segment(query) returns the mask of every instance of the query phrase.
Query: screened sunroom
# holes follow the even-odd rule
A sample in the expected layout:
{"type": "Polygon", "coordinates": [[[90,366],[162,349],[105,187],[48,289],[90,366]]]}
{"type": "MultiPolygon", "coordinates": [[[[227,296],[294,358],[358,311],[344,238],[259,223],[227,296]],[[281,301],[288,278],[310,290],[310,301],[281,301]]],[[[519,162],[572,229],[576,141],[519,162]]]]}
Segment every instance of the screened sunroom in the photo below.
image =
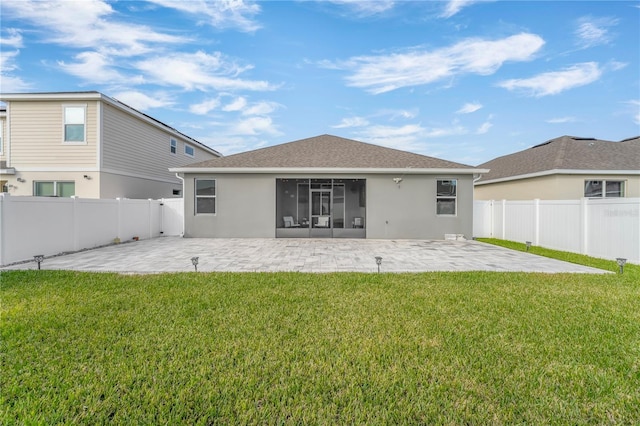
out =
{"type": "Polygon", "coordinates": [[[336,179],[328,178],[324,179],[308,178],[278,178],[276,182],[276,237],[285,238],[366,238],[366,179],[336,179]]]}

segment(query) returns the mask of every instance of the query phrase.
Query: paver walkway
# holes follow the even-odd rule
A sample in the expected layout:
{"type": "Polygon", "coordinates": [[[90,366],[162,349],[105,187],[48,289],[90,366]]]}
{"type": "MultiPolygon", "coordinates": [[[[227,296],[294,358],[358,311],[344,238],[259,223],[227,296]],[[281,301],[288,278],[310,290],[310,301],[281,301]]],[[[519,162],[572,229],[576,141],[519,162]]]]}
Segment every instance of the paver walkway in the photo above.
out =
{"type": "MultiPolygon", "coordinates": [[[[375,256],[382,257],[381,272],[468,271],[501,271],[593,273],[605,273],[605,271],[511,250],[475,241],[339,239],[219,239],[163,237],[153,239],[126,243],[64,255],[46,258],[41,265],[42,269],[57,269],[87,271],[106,271],[128,273],[144,273],[194,271],[191,258],[195,256],[199,258],[198,271],[274,272],[279,271],[322,272],[350,271],[357,272],[377,272],[375,256]]],[[[37,264],[30,262],[9,266],[3,269],[35,269],[37,264]]]]}

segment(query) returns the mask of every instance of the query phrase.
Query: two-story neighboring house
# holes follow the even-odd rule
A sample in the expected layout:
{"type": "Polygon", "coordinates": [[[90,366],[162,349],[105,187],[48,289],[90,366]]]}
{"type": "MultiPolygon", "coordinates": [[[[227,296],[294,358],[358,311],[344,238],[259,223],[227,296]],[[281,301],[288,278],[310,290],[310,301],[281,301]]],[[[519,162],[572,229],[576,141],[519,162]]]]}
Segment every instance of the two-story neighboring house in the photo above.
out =
{"type": "Polygon", "coordinates": [[[0,94],[0,99],[6,106],[0,110],[0,181],[2,191],[14,195],[53,196],[67,197],[75,195],[84,198],[165,198],[182,196],[182,181],[168,169],[207,160],[221,156],[218,152],[169,126],[114,99],[98,92],[0,94]]]}
{"type": "Polygon", "coordinates": [[[477,167],[491,170],[475,181],[474,196],[476,200],[528,200],[533,199],[556,200],[564,200],[585,198],[640,197],[640,136],[617,142],[570,136],[563,136],[545,142],[528,149],[494,159],[477,167]]]}

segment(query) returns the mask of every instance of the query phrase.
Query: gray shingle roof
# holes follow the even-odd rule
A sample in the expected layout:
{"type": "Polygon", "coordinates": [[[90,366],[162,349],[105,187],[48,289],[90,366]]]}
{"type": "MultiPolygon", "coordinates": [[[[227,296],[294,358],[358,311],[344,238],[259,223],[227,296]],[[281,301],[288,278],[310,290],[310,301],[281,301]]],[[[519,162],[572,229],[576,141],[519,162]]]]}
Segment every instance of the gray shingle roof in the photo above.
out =
{"type": "Polygon", "coordinates": [[[422,155],[375,145],[330,135],[323,135],[214,159],[189,165],[184,168],[342,168],[347,169],[370,168],[424,168],[439,169],[445,168],[466,169],[474,169],[471,166],[422,155]]]}
{"type": "Polygon", "coordinates": [[[478,168],[490,169],[489,173],[484,174],[478,182],[500,179],[553,170],[640,170],[640,137],[631,138],[618,142],[568,136],[562,136],[525,150],[497,158],[478,166],[478,168]]]}

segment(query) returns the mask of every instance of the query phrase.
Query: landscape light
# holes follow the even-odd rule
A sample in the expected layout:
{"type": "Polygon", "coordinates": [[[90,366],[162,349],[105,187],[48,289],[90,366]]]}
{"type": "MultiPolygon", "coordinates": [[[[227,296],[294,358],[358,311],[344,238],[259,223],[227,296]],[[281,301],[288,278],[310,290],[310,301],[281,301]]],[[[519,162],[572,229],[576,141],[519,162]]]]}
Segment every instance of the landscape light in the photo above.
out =
{"type": "Polygon", "coordinates": [[[380,273],[380,266],[382,262],[382,257],[378,256],[376,256],[375,259],[378,269],[378,273],[380,273]]]}
{"type": "Polygon", "coordinates": [[[532,245],[531,241],[527,241],[525,242],[526,246],[526,250],[527,252],[530,250],[531,246],[531,243],[532,245]]]}
{"type": "Polygon", "coordinates": [[[624,267],[626,263],[627,259],[625,258],[616,258],[616,261],[619,267],[619,270],[620,274],[623,274],[624,267]]]}
{"type": "Polygon", "coordinates": [[[191,261],[194,266],[196,272],[197,272],[197,268],[199,257],[193,257],[192,256],[191,261]]]}
{"type": "Polygon", "coordinates": [[[41,262],[43,261],[44,257],[44,255],[35,255],[34,258],[35,262],[37,262],[38,268],[39,271],[41,268],[41,262]]]}

